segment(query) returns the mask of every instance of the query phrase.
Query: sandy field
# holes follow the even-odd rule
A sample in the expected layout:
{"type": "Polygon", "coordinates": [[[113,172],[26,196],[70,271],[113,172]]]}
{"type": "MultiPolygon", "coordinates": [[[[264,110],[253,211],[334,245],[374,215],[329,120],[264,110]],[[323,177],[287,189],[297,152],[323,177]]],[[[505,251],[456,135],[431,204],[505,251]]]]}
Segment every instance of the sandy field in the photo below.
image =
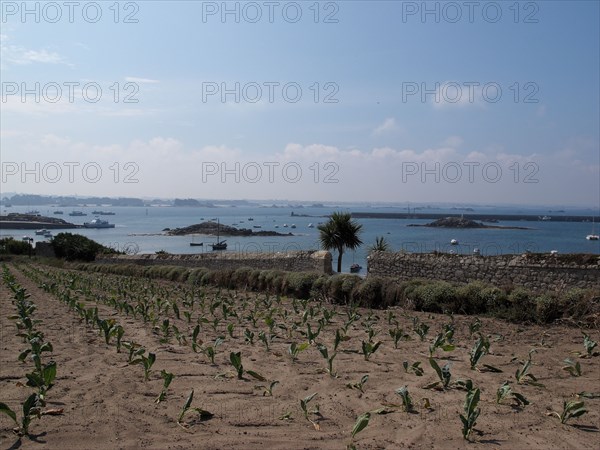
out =
{"type": "MultiPolygon", "coordinates": [[[[15,422],[0,414],[0,448],[51,449],[187,449],[272,448],[281,449],[340,449],[352,444],[358,449],[401,448],[452,448],[569,449],[600,448],[600,356],[583,357],[576,352],[584,352],[582,331],[574,327],[519,325],[482,317],[479,331],[473,330],[475,317],[436,315],[399,309],[370,311],[316,302],[301,302],[258,293],[225,291],[161,281],[66,271],[44,266],[8,266],[37,307],[33,317],[42,321],[36,325],[54,349],[43,357],[57,362],[57,377],[47,396],[47,409],[63,408],[61,415],[45,415],[31,423],[30,435],[19,439],[12,430],[15,422]],[[89,308],[97,307],[100,319],[113,319],[124,328],[123,341],[136,343],[157,356],[146,382],[141,364],[128,364],[128,349],[117,352],[115,335],[107,346],[104,336],[48,288],[53,282],[55,292],[67,293],[89,308]],[[429,361],[430,345],[445,325],[454,326],[453,351],[436,350],[432,353],[440,367],[450,363],[451,379],[447,389],[423,388],[439,379],[429,361]],[[463,439],[461,419],[466,391],[454,382],[469,379],[481,391],[480,414],[469,442],[463,439]],[[582,398],[588,413],[563,423],[549,411],[563,412],[563,400],[573,401],[580,392],[596,393],[596,398],[582,398]],[[490,342],[489,351],[472,371],[469,355],[480,333],[490,342]],[[497,389],[506,381],[531,403],[521,407],[510,397],[497,404],[497,389]],[[543,387],[516,381],[515,372],[523,366],[533,348],[530,372],[543,387]],[[178,418],[192,388],[195,394],[191,406],[211,412],[213,417],[202,419],[197,411],[189,411],[178,425],[178,418]],[[133,307],[144,302],[151,306],[147,321],[122,308],[124,301],[133,307]],[[155,402],[163,386],[162,370],[175,375],[162,402],[155,402]],[[369,424],[352,438],[352,431],[358,416],[371,411],[369,424]],[[414,407],[404,412],[401,397],[394,391],[406,385],[414,407]],[[330,375],[322,345],[331,358],[337,330],[341,337],[330,375]],[[230,361],[230,353],[240,352],[244,371],[241,380],[230,361]],[[563,369],[566,357],[580,364],[581,376],[573,376],[563,369]],[[402,362],[421,362],[422,376],[405,370],[402,362]],[[312,341],[293,361],[288,348],[312,341]],[[380,347],[366,359],[361,348],[369,342],[380,347]],[[423,341],[413,329],[421,323],[430,327],[423,341]],[[406,336],[395,345],[389,330],[401,329],[406,336]],[[300,401],[315,393],[305,415],[300,401]],[[191,335],[198,323],[200,327],[194,352],[191,335]],[[369,375],[361,390],[347,386],[358,383],[364,375],[369,375]],[[216,348],[213,365],[206,353],[209,346],[216,348]],[[310,340],[307,323],[315,334],[322,320],[320,334],[310,340]],[[267,381],[259,381],[246,371],[261,374],[267,381]],[[172,307],[164,307],[168,302],[177,304],[180,319],[172,307]],[[491,372],[484,364],[496,367],[503,372],[491,372]],[[223,336],[221,345],[214,346],[217,337],[223,336]],[[270,381],[278,381],[269,394],[270,381]],[[268,351],[260,335],[269,343],[268,351]]],[[[16,332],[12,291],[4,284],[0,285],[0,399],[20,415],[21,403],[35,390],[24,385],[33,362],[17,360],[19,353],[29,345],[16,332]]],[[[600,331],[585,330],[593,340],[600,342],[600,331]]]]}

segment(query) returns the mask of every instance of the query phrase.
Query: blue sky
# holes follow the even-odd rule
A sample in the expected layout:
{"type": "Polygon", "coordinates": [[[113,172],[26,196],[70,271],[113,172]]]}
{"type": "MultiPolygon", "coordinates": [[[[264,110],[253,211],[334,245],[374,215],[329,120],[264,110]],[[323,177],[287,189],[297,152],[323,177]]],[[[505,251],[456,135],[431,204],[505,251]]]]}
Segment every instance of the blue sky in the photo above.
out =
{"type": "Polygon", "coordinates": [[[598,206],[600,199],[600,61],[599,2],[583,1],[474,2],[471,21],[465,2],[274,2],[271,24],[267,2],[227,2],[226,7],[240,13],[221,16],[224,2],[137,2],[120,2],[117,24],[112,1],[76,7],[70,24],[68,5],[30,2],[27,7],[34,12],[22,17],[21,2],[2,2],[1,106],[2,191],[56,194],[347,201],[515,203],[598,206]],[[80,91],[85,83],[102,87],[96,103],[90,102],[96,91],[80,91]],[[208,94],[224,87],[234,91],[238,82],[240,96],[208,94]],[[34,90],[40,84],[40,98],[22,93],[23,88],[34,90]],[[258,10],[263,16],[255,23],[250,23],[258,10]],[[68,83],[73,86],[73,100],[68,97],[68,83]],[[125,103],[127,93],[139,102],[125,103]],[[439,12],[422,16],[423,8],[439,12]],[[123,23],[127,13],[136,23],[123,23]],[[103,16],[92,24],[97,9],[103,16]],[[53,90],[54,83],[61,87],[60,95],[53,90]],[[299,101],[291,102],[300,87],[299,101]],[[293,24],[298,10],[303,16],[293,24]],[[62,17],[52,24],[58,10],[62,17]],[[431,92],[422,98],[421,89],[431,92]]]}

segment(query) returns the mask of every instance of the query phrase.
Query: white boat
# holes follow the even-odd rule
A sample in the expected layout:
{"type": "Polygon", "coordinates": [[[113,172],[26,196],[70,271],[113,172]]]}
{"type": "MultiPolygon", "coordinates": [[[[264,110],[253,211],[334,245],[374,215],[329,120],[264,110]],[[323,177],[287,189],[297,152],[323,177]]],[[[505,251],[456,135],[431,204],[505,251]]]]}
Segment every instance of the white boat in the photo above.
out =
{"type": "Polygon", "coordinates": [[[283,227],[286,228],[289,226],[287,224],[283,224],[283,227]]]}
{"type": "Polygon", "coordinates": [[[46,235],[44,234],[48,233],[48,230],[44,229],[38,229],[40,230],[36,230],[35,233],[37,235],[46,235]]]}
{"type": "Polygon", "coordinates": [[[86,228],[95,228],[100,229],[109,228],[113,228],[116,226],[113,224],[111,224],[107,221],[97,218],[96,218],[89,222],[84,222],[83,226],[86,228]]]}
{"type": "Polygon", "coordinates": [[[314,227],[313,223],[309,223],[308,226],[308,228],[314,228],[314,227]]]}
{"type": "Polygon", "coordinates": [[[451,245],[458,245],[458,240],[454,239],[453,238],[450,242],[451,245]]]}

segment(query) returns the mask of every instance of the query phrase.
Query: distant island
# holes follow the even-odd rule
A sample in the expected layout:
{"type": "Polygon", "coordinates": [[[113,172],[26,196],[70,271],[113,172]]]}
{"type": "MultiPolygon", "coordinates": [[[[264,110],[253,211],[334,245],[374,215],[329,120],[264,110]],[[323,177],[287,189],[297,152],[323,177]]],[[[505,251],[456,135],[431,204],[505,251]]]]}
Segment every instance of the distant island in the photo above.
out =
{"type": "Polygon", "coordinates": [[[25,214],[11,213],[7,215],[0,215],[0,229],[39,229],[43,228],[48,229],[68,229],[81,228],[81,225],[74,224],[61,219],[30,214],[25,214]]]}
{"type": "Polygon", "coordinates": [[[468,219],[456,217],[445,217],[426,224],[409,224],[408,227],[427,227],[450,228],[456,228],[465,229],[469,228],[502,229],[514,229],[527,230],[532,229],[526,227],[504,226],[486,225],[480,222],[468,219]]]}
{"type": "Polygon", "coordinates": [[[169,229],[168,228],[163,230],[166,234],[174,236],[181,236],[193,234],[217,235],[217,231],[222,236],[293,236],[292,232],[284,234],[273,231],[259,230],[261,231],[255,231],[251,229],[243,228],[238,228],[226,225],[219,225],[217,222],[209,221],[198,224],[196,224],[181,228],[169,229]]]}

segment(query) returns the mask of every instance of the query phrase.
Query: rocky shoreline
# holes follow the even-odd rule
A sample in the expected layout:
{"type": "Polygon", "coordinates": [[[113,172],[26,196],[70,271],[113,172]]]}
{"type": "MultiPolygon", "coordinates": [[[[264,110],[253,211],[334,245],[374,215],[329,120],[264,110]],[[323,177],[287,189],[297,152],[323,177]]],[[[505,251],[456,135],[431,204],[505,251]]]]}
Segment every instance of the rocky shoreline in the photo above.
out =
{"type": "Polygon", "coordinates": [[[0,215],[0,229],[69,229],[81,228],[82,226],[68,222],[62,219],[29,214],[10,213],[9,215],[0,215]]]}

